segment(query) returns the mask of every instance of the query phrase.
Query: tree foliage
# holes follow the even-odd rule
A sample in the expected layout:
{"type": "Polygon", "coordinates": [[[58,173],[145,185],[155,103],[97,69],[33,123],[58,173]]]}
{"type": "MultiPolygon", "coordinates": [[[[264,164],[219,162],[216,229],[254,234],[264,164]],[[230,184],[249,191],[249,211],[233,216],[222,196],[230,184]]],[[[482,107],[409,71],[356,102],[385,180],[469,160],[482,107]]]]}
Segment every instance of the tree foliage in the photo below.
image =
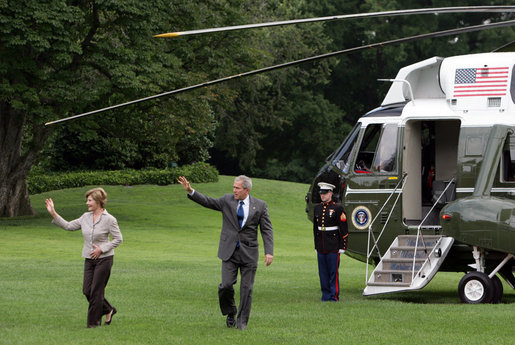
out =
{"type": "MultiPolygon", "coordinates": [[[[121,30],[123,36],[131,35],[133,42],[121,49],[108,43],[105,51],[100,52],[99,57],[104,59],[103,68],[108,77],[105,93],[96,103],[89,102],[89,110],[195,84],[231,73],[236,65],[253,65],[255,58],[245,33],[231,37],[210,35],[193,39],[168,40],[152,38],[152,34],[208,26],[226,25],[242,19],[242,1],[207,0],[198,5],[187,1],[175,2],[171,7],[167,1],[141,2],[135,1],[131,10],[137,17],[122,18],[120,8],[115,11],[119,19],[106,30],[106,35],[111,36],[113,31],[121,30]]],[[[150,166],[163,167],[171,162],[188,163],[205,160],[208,156],[207,150],[211,148],[217,121],[210,103],[230,97],[231,91],[224,85],[215,89],[196,91],[116,110],[68,125],[58,127],[58,132],[49,149],[46,163],[51,169],[86,168],[102,168],[109,169],[129,167],[137,168],[150,166]]],[[[124,0],[115,4],[123,9],[128,5],[124,0]]],[[[97,82],[94,89],[86,92],[101,93],[97,82]]],[[[222,100],[222,107],[227,107],[222,100]]]]}
{"type": "MultiPolygon", "coordinates": [[[[244,15],[244,1],[206,0],[200,4],[182,0],[172,4],[163,0],[147,2],[136,0],[26,0],[22,1],[0,0],[0,160],[0,215],[7,216],[32,213],[25,178],[38,157],[53,129],[43,126],[44,122],[193,84],[228,73],[236,65],[253,65],[254,51],[245,38],[247,34],[207,36],[194,40],[171,41],[151,38],[153,34],[179,29],[223,25],[247,19],[244,15]]],[[[215,99],[219,105],[231,97],[232,91],[223,86],[216,89],[205,90],[150,102],[57,127],[55,140],[49,145],[47,153],[53,160],[52,167],[92,166],[111,168],[167,164],[170,160],[189,162],[206,158],[217,120],[210,104],[215,99]]]]}
{"type": "MultiPolygon", "coordinates": [[[[319,139],[324,128],[314,128],[300,138],[296,135],[309,118],[328,124],[338,133],[347,131],[340,120],[343,112],[325,100],[322,94],[323,86],[329,81],[331,62],[321,61],[307,66],[294,67],[211,88],[203,92],[197,92],[193,99],[204,98],[204,113],[212,113],[211,121],[197,121],[198,126],[194,128],[179,126],[178,131],[186,129],[182,136],[172,131],[174,125],[199,112],[190,103],[178,105],[172,122],[163,122],[162,116],[158,130],[168,130],[168,135],[159,136],[159,131],[148,127],[147,118],[138,119],[133,110],[114,111],[109,117],[114,121],[96,119],[69,126],[58,127],[59,132],[46,153],[46,163],[51,169],[84,168],[100,167],[108,169],[166,165],[170,160],[185,163],[206,159],[213,139],[216,149],[237,160],[239,167],[248,174],[285,179],[307,180],[320,163],[323,154],[338,143],[335,135],[325,136],[322,144],[319,139]],[[93,128],[87,134],[75,135],[86,125],[93,128]],[[308,160],[304,158],[309,150],[318,158],[308,160]],[[298,112],[298,109],[312,109],[310,113],[298,112]],[[302,162],[290,165],[289,161],[302,162]]],[[[216,78],[313,55],[327,50],[330,40],[323,34],[323,24],[292,26],[246,32],[233,32],[167,40],[165,52],[180,62],[177,68],[204,72],[198,80],[216,78]]],[[[278,20],[305,16],[306,1],[276,1],[208,1],[200,4],[178,3],[174,9],[178,14],[175,29],[183,30],[206,27],[278,20]]],[[[167,111],[178,102],[175,98],[158,102],[167,111]]],[[[174,89],[186,85],[174,83],[174,89]]],[[[140,70],[129,76],[140,75],[140,70]]]]}
{"type": "MultiPolygon", "coordinates": [[[[216,135],[215,147],[238,161],[240,167],[244,172],[263,177],[296,181],[307,181],[318,168],[332,148],[338,145],[341,133],[349,130],[342,120],[344,112],[333,105],[323,96],[324,87],[328,83],[332,67],[336,61],[322,60],[317,62],[276,71],[239,82],[238,95],[234,101],[234,109],[225,113],[223,118],[219,118],[219,125],[216,135]]],[[[254,46],[267,53],[269,58],[265,61],[269,66],[319,54],[327,51],[331,41],[323,31],[323,24],[297,25],[265,29],[253,35],[254,46]]],[[[263,22],[308,17],[314,13],[307,11],[307,1],[277,1],[264,1],[257,22],[263,22]]]]}

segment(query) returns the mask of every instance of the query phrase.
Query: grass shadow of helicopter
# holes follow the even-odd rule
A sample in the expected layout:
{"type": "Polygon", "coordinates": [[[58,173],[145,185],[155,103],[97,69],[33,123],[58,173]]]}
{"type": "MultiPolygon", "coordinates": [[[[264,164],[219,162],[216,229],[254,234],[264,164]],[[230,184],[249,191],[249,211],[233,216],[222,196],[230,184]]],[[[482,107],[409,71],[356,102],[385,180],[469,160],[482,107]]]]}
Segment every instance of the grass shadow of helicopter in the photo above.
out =
{"type": "MultiPolygon", "coordinates": [[[[399,293],[368,296],[367,299],[374,300],[389,301],[393,301],[416,304],[440,304],[445,305],[454,304],[458,305],[463,304],[456,293],[456,291],[450,290],[435,290],[431,291],[422,291],[399,292],[399,293]]],[[[507,304],[515,304],[515,295],[508,293],[506,288],[501,302],[497,303],[502,305],[507,304]]]]}

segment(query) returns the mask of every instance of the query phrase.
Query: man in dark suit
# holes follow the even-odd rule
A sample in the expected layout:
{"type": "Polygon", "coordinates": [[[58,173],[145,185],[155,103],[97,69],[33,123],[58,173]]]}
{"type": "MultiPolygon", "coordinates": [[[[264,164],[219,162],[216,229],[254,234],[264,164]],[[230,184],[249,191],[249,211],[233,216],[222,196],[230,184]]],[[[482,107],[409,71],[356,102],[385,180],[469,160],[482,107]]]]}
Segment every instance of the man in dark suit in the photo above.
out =
{"type": "Polygon", "coordinates": [[[208,197],[193,189],[185,177],[179,177],[178,181],[188,193],[190,199],[205,207],[222,212],[223,219],[218,252],[218,256],[222,261],[222,281],[218,289],[220,308],[223,315],[227,315],[226,324],[228,328],[236,326],[240,329],[246,329],[251,309],[253,285],[258,263],[259,254],[257,233],[259,225],[264,246],[265,257],[264,261],[267,267],[273,262],[273,230],[266,203],[262,200],[253,197],[249,194],[252,187],[252,180],[243,174],[235,178],[233,186],[233,194],[226,194],[217,199],[208,197]],[[237,282],[238,268],[241,276],[239,313],[236,307],[234,297],[234,290],[233,285],[237,282]],[[237,323],[235,318],[237,312],[237,323]]]}

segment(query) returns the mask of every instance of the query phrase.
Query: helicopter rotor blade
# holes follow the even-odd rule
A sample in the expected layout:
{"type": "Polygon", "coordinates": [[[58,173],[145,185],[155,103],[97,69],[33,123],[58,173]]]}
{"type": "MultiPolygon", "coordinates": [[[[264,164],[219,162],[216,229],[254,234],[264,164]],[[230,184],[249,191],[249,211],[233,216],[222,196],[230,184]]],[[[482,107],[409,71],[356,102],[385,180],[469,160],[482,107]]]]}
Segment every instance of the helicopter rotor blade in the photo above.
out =
{"type": "Polygon", "coordinates": [[[288,67],[303,63],[344,54],[357,52],[365,49],[383,47],[391,45],[410,42],[430,38],[441,37],[483,30],[511,26],[515,25],[515,20],[511,20],[494,23],[484,24],[473,26],[429,33],[413,36],[360,46],[301,59],[276,65],[250,71],[186,87],[154,95],[131,101],[88,112],[45,123],[46,126],[106,111],[159,98],[216,84],[230,80],[288,67]]]}
{"type": "Polygon", "coordinates": [[[504,45],[500,47],[499,47],[492,51],[493,52],[515,52],[515,41],[511,41],[511,42],[504,45]]]}
{"type": "Polygon", "coordinates": [[[449,7],[418,9],[399,10],[378,12],[351,14],[312,18],[293,20],[277,21],[273,22],[252,24],[213,28],[159,34],[152,36],[163,38],[209,33],[258,28],[276,26],[324,21],[330,21],[344,19],[392,16],[397,16],[419,14],[457,13],[482,12],[515,12],[515,6],[463,6],[459,7],[449,7]]]}

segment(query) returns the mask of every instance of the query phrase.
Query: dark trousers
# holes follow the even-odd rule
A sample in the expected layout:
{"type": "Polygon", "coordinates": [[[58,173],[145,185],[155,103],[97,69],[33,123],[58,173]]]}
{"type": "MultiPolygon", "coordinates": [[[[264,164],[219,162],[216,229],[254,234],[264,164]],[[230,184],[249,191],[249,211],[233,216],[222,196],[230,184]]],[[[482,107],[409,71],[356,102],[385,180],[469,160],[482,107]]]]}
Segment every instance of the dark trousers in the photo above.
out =
{"type": "Polygon", "coordinates": [[[239,311],[237,315],[237,326],[247,325],[250,313],[252,301],[252,295],[253,287],[257,266],[257,262],[244,262],[241,257],[239,248],[237,248],[231,258],[226,261],[222,261],[222,281],[218,289],[220,308],[223,315],[233,314],[236,315],[237,311],[234,298],[234,290],[233,285],[237,282],[238,268],[240,271],[241,278],[240,289],[240,298],[239,311]]]}
{"type": "Polygon", "coordinates": [[[95,260],[91,259],[85,259],[83,286],[83,293],[86,297],[89,303],[87,322],[87,327],[95,327],[101,325],[102,316],[108,314],[114,307],[104,298],[104,292],[110,276],[111,268],[113,264],[113,255],[95,260]]]}
{"type": "Polygon", "coordinates": [[[340,258],[340,254],[337,252],[333,253],[329,253],[325,254],[317,253],[320,283],[322,292],[322,301],[338,301],[339,297],[339,273],[338,273],[340,258]]]}

